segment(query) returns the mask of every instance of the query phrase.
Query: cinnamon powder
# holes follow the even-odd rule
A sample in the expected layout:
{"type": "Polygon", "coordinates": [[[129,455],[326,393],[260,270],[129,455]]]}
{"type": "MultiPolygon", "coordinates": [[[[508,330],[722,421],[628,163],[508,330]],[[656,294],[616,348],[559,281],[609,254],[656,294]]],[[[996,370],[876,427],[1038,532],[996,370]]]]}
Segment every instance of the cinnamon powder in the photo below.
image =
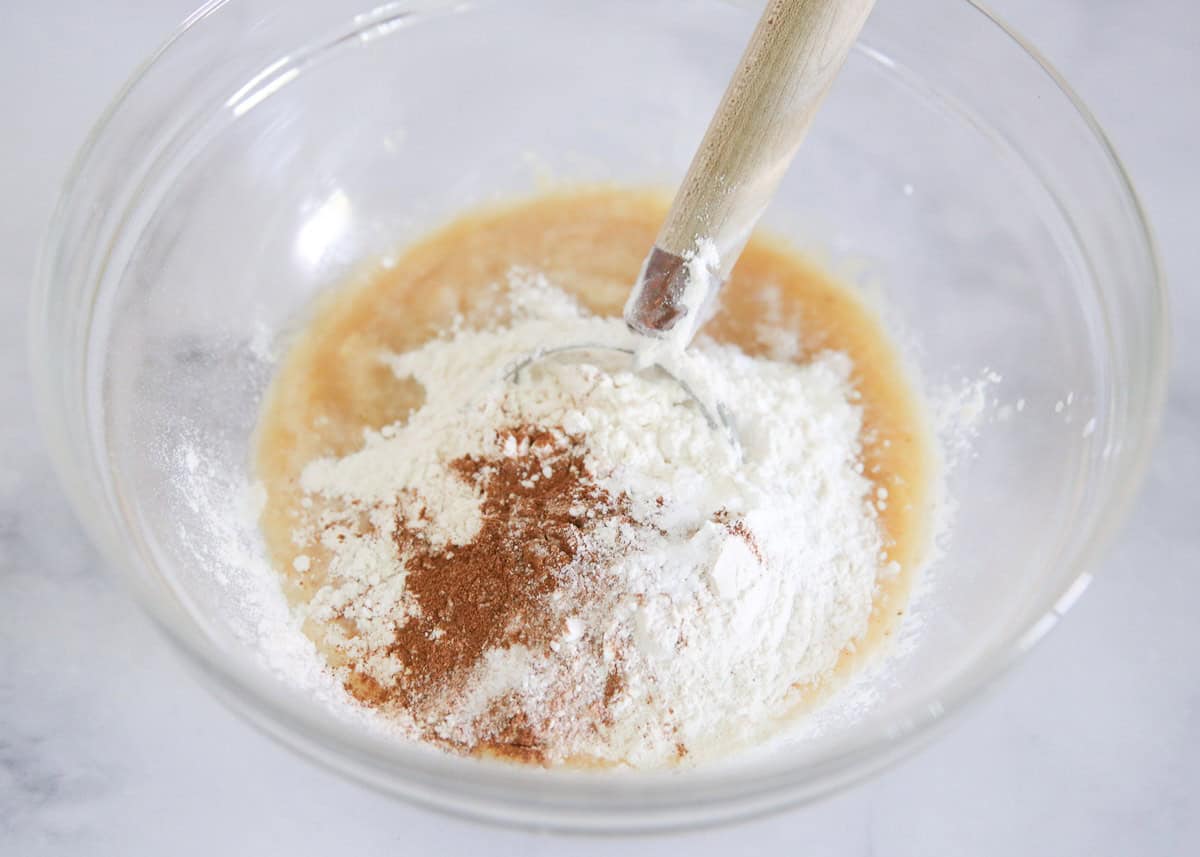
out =
{"type": "MultiPolygon", "coordinates": [[[[435,732],[439,719],[464,691],[474,669],[488,650],[519,645],[543,654],[564,631],[564,618],[552,605],[550,596],[566,582],[569,569],[588,562],[586,536],[598,523],[622,513],[622,502],[594,484],[584,462],[583,449],[560,429],[518,427],[499,433],[496,447],[511,452],[487,458],[466,456],[450,464],[461,479],[477,488],[482,498],[482,527],[471,543],[434,548],[420,529],[407,525],[403,516],[397,515],[394,539],[407,570],[406,590],[420,608],[395,630],[395,640],[385,651],[404,666],[386,687],[352,662],[346,687],[358,700],[373,706],[400,707],[414,717],[427,739],[446,744],[435,732]]],[[[543,761],[538,728],[511,698],[501,697],[488,708],[476,730],[486,737],[461,750],[498,754],[524,761],[543,761]]],[[[603,704],[608,706],[621,689],[621,675],[614,670],[605,686],[603,704]]]]}

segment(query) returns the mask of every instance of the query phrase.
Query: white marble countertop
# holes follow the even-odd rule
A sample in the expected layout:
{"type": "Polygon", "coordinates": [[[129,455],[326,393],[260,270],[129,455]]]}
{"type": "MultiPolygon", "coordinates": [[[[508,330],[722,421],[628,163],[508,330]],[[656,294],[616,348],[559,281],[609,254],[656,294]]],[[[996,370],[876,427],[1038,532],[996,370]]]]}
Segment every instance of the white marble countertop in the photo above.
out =
{"type": "Polygon", "coordinates": [[[106,571],[77,527],[55,482],[32,417],[24,347],[24,314],[34,255],[68,160],[102,105],[133,67],[188,10],[195,0],[5,1],[0,12],[0,209],[0,315],[9,334],[0,338],[0,699],[0,853],[16,855],[122,855],[462,853],[537,854],[650,853],[684,846],[695,853],[796,853],[820,855],[1200,854],[1200,537],[1196,515],[1200,467],[1200,242],[1196,236],[1200,125],[1195,87],[1200,78],[1200,9],[1188,0],[995,0],[994,6],[1054,61],[1094,110],[1126,161],[1157,231],[1173,291],[1176,341],[1173,385],[1164,430],[1141,500],[1087,595],[1043,645],[936,744],[880,777],[813,807],[741,826],[672,840],[592,841],[542,837],[475,826],[394,802],[305,762],[265,738],[217,703],[190,677],[106,571]]]}

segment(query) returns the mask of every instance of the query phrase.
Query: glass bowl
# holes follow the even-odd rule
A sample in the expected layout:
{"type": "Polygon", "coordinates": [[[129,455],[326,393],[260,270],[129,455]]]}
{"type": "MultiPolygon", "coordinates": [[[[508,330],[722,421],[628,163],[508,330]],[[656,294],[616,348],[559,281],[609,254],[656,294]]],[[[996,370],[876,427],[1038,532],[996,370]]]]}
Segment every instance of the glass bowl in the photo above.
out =
{"type": "Polygon", "coordinates": [[[288,650],[272,645],[269,588],[252,516],[244,508],[251,436],[275,358],[316,295],[463,208],[552,186],[594,182],[671,187],[679,180],[762,5],[713,0],[515,0],[473,3],[403,0],[372,9],[365,0],[234,0],[206,5],[137,73],[96,127],[70,174],[43,253],[32,311],[32,350],[40,416],[61,477],[85,526],[164,632],[228,703],[277,738],[318,760],[391,793],[461,815],[526,826],[589,831],[654,830],[717,823],[808,801],[870,774],[917,746],[1050,629],[1087,585],[1089,569],[1135,494],[1163,403],[1167,346],[1166,299],[1148,228],[1129,181],[1099,129],[1059,77],[1029,48],[979,6],[958,0],[880,3],[767,217],[766,226],[814,252],[874,296],[929,390],[969,391],[958,407],[977,416],[976,435],[948,479],[955,519],[906,625],[905,642],[854,703],[803,739],[706,767],[667,773],[544,771],[461,758],[383,738],[338,716],[311,691],[278,677],[288,650]]]}

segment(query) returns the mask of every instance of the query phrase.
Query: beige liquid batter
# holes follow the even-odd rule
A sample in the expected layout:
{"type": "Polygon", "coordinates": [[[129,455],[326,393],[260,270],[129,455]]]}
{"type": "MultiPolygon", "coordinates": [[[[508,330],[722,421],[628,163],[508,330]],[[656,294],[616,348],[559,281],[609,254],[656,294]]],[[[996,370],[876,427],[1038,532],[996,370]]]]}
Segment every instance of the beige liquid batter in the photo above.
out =
{"type": "MultiPolygon", "coordinates": [[[[319,546],[306,546],[299,570],[293,564],[300,552],[292,533],[315,522],[321,509],[299,488],[300,471],[315,458],[347,455],[363,446],[363,431],[402,421],[420,402],[421,390],[414,382],[398,380],[378,355],[408,351],[435,337],[458,314],[470,320],[493,310],[494,288],[514,265],[538,271],[597,314],[618,315],[667,209],[656,192],[589,190],[547,196],[462,217],[411,248],[390,268],[369,270],[357,283],[328,295],[314,307],[311,320],[280,368],[263,413],[258,438],[257,469],[268,495],[261,522],[270,553],[283,578],[285,592],[292,604],[303,603],[324,584],[327,557],[319,546]]],[[[849,354],[864,413],[863,454],[864,469],[879,490],[879,518],[887,538],[887,561],[899,565],[899,572],[881,577],[869,630],[840,660],[835,675],[844,675],[892,633],[928,545],[931,497],[929,435],[896,351],[876,317],[854,294],[780,243],[759,237],[751,239],[722,295],[718,312],[700,333],[760,356],[770,348],[761,333],[764,321],[800,332],[799,361],[827,348],[849,354]]],[[[371,692],[351,680],[346,688],[361,700],[370,703],[371,692]]],[[[804,695],[811,704],[832,682],[804,695]]],[[[322,638],[311,626],[305,630],[318,642],[322,638]]],[[[334,667],[338,653],[325,651],[334,667]]]]}

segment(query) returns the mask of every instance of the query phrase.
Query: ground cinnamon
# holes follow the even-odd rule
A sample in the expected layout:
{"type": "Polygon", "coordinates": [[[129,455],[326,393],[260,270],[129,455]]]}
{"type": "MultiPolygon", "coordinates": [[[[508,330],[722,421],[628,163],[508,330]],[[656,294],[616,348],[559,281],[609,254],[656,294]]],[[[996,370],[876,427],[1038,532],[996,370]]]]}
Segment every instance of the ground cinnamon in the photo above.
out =
{"type": "MultiPolygon", "coordinates": [[[[518,427],[499,434],[497,447],[515,454],[460,458],[452,463],[453,470],[481,493],[482,527],[470,544],[435,548],[420,529],[407,525],[404,516],[397,516],[394,538],[407,571],[406,589],[420,609],[399,627],[386,653],[404,664],[393,683],[385,687],[353,663],[347,689],[367,705],[399,705],[430,731],[448,702],[463,690],[480,658],[490,649],[518,644],[542,653],[564,632],[562,616],[551,607],[549,596],[564,583],[566,571],[585,549],[585,536],[597,523],[619,513],[620,502],[595,485],[583,459],[583,449],[560,429],[518,427]]],[[[517,707],[500,699],[486,712],[483,732],[492,736],[471,751],[489,750],[533,762],[539,758],[537,729],[517,707]]],[[[606,705],[620,689],[620,675],[614,672],[604,693],[606,705]]]]}

